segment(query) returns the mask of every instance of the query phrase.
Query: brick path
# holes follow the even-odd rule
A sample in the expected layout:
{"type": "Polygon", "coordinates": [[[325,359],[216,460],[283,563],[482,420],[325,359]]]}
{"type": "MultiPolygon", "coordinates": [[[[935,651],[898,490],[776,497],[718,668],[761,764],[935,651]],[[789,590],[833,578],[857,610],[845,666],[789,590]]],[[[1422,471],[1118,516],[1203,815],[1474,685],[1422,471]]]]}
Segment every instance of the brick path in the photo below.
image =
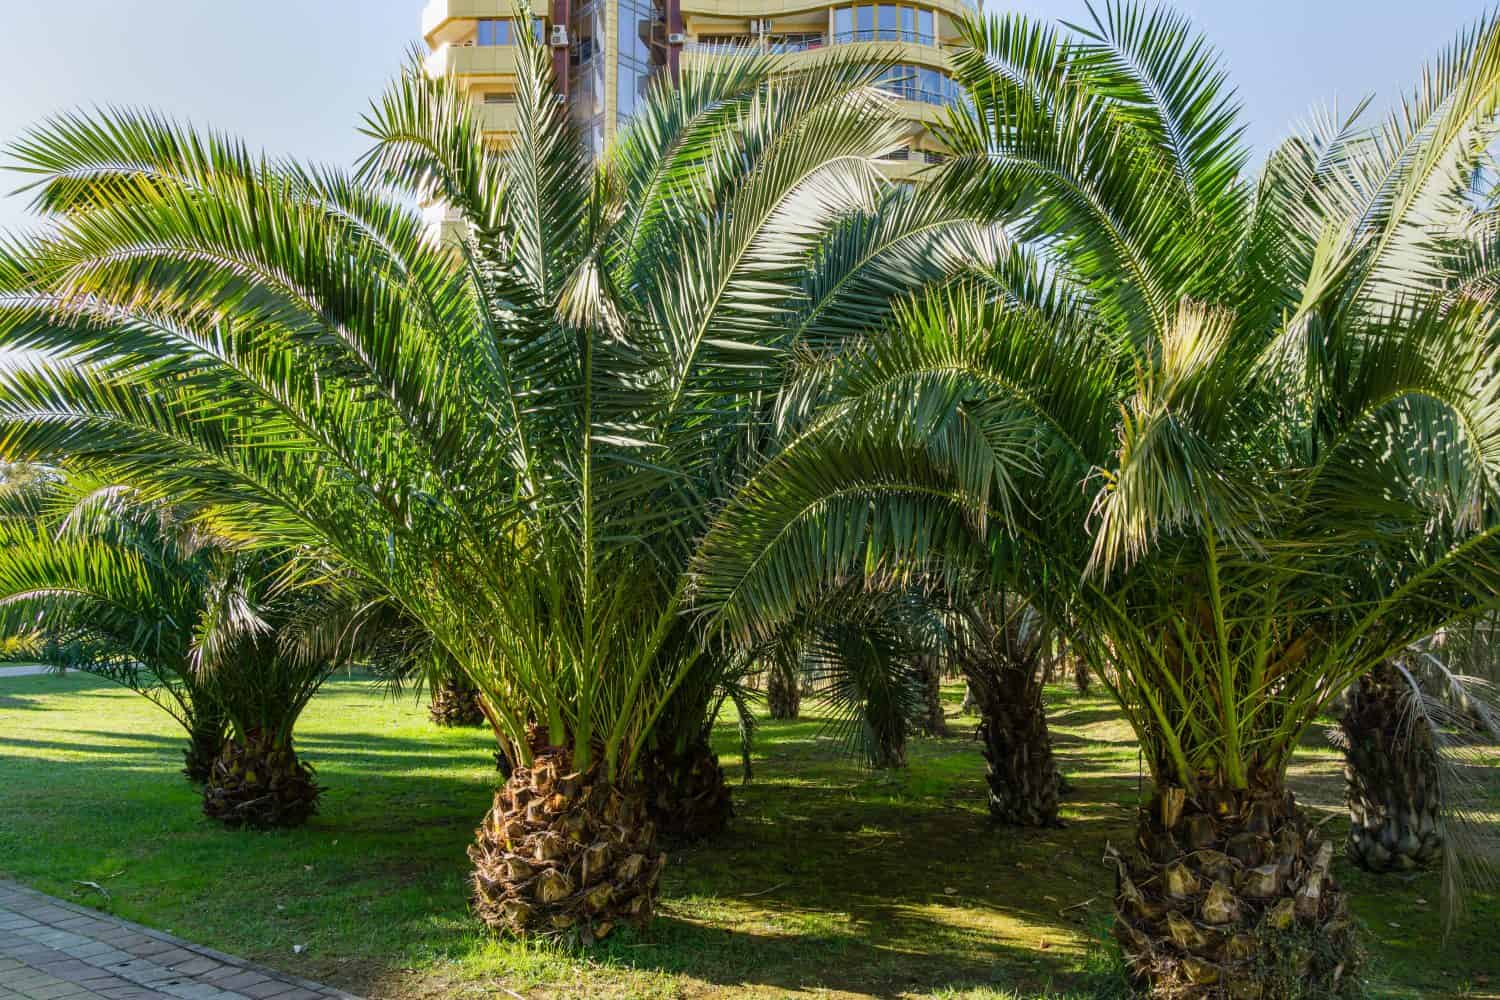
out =
{"type": "Polygon", "coordinates": [[[0,880],[0,1000],[152,1000],[169,997],[183,1000],[360,1000],[343,992],[272,971],[204,947],[0,880]]]}

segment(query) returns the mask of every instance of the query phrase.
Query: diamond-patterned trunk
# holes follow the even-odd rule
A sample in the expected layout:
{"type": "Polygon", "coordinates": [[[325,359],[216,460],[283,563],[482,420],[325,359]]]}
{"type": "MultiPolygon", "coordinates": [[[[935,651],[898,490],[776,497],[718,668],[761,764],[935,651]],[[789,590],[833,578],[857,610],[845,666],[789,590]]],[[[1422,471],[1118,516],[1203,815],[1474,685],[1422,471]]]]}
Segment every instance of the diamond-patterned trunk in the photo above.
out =
{"type": "Polygon", "coordinates": [[[605,780],[599,765],[585,772],[571,772],[567,752],[554,750],[538,756],[529,767],[516,767],[496,797],[468,852],[473,863],[473,904],[476,913],[489,928],[521,936],[557,937],[574,936],[588,943],[602,938],[622,922],[643,926],[651,917],[664,857],[657,849],[655,825],[648,816],[645,798],[640,789],[605,780]]]}
{"type": "Polygon", "coordinates": [[[980,715],[979,735],[986,764],[989,810],[993,819],[1005,825],[1028,827],[1058,826],[1061,776],[1054,756],[1042,698],[1040,669],[1030,660],[1017,661],[1000,655],[982,659],[968,658],[962,663],[973,702],[980,715]]]}
{"type": "Polygon", "coordinates": [[[452,678],[433,685],[429,707],[429,717],[434,724],[448,728],[486,725],[486,717],[479,704],[477,690],[463,678],[452,678]]]}
{"type": "Polygon", "coordinates": [[[1350,692],[1341,725],[1346,741],[1347,800],[1350,824],[1346,853],[1358,864],[1372,872],[1403,871],[1428,866],[1440,858],[1443,847],[1438,759],[1430,728],[1415,714],[1410,700],[1415,694],[1397,669],[1386,663],[1367,676],[1350,692]]]}
{"type": "Polygon", "coordinates": [[[681,753],[657,751],[646,756],[643,768],[649,814],[661,837],[669,841],[694,841],[716,836],[724,831],[733,815],[732,792],[718,758],[706,742],[698,740],[681,753]]]}
{"type": "Polygon", "coordinates": [[[317,800],[322,790],[315,784],[313,768],[299,760],[290,742],[280,742],[254,732],[243,740],[232,738],[226,740],[204,787],[203,810],[206,815],[232,828],[245,827],[262,829],[302,825],[317,811],[317,800]]]}
{"type": "Polygon", "coordinates": [[[766,691],[769,714],[772,719],[781,720],[796,720],[800,713],[800,691],[797,677],[791,672],[774,665],[769,668],[766,681],[766,691]]]}
{"type": "Polygon", "coordinates": [[[192,784],[204,784],[209,780],[215,761],[219,756],[225,742],[228,724],[221,711],[210,704],[206,698],[194,699],[189,726],[189,745],[184,751],[185,765],[182,772],[192,784]]]}
{"type": "Polygon", "coordinates": [[[1275,786],[1248,790],[1202,787],[1192,799],[1182,787],[1166,786],[1139,815],[1135,850],[1118,860],[1115,933],[1131,971],[1153,996],[1177,998],[1232,998],[1236,1000],[1281,1000],[1295,996],[1339,997],[1356,991],[1356,953],[1345,897],[1332,876],[1333,845],[1318,839],[1287,790],[1275,786]]]}

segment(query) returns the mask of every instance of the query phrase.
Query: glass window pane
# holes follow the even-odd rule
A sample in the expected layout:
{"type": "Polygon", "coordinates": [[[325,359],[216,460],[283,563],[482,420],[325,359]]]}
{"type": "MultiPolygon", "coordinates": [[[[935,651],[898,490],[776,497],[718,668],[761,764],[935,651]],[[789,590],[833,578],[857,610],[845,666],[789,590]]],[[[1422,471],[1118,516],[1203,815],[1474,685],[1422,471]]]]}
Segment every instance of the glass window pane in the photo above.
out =
{"type": "Polygon", "coordinates": [[[878,7],[878,40],[891,41],[897,40],[898,16],[898,9],[895,5],[883,4],[878,7]]]}
{"type": "Polygon", "coordinates": [[[852,40],[852,33],[854,29],[854,12],[852,7],[840,7],[835,10],[834,17],[834,28],[836,40],[846,42],[852,40]]]}
{"type": "Polygon", "coordinates": [[[856,9],[856,40],[869,40],[873,38],[874,22],[874,6],[861,6],[856,9]]]}
{"type": "Polygon", "coordinates": [[[915,21],[916,11],[913,7],[900,7],[900,16],[901,40],[906,41],[916,41],[916,25],[915,21]]]}
{"type": "Polygon", "coordinates": [[[925,44],[935,44],[934,25],[934,13],[930,10],[918,10],[918,33],[921,42],[925,44]]]}

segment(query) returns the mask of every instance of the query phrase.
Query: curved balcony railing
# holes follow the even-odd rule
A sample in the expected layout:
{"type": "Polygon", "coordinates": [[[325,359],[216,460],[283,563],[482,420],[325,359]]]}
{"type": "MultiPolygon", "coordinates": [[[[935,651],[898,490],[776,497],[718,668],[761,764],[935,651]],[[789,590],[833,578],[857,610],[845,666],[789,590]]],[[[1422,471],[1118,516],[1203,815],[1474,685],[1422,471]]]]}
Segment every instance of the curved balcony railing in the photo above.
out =
{"type": "Polygon", "coordinates": [[[837,32],[832,35],[831,44],[844,44],[878,42],[900,42],[930,46],[937,46],[938,42],[934,34],[910,29],[888,28],[873,28],[837,32]]]}
{"type": "Polygon", "coordinates": [[[952,88],[943,88],[933,89],[889,81],[876,84],[879,89],[901,100],[944,106],[956,103],[961,100],[961,94],[956,85],[952,88]]]}
{"type": "Polygon", "coordinates": [[[690,41],[683,44],[684,51],[715,55],[738,56],[751,56],[763,54],[788,54],[812,51],[827,47],[823,37],[795,41],[763,43],[753,38],[732,42],[704,42],[690,41]]]}

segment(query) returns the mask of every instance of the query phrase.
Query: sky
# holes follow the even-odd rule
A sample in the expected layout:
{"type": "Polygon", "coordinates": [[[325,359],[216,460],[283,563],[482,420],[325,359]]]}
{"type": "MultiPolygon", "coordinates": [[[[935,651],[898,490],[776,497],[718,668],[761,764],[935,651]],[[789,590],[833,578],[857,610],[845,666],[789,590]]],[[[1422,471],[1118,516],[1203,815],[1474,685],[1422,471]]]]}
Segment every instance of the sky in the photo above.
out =
{"type": "MultiPolygon", "coordinates": [[[[96,105],[136,105],[232,133],[274,154],[348,165],[366,145],[356,131],[360,116],[417,41],[421,0],[0,0],[0,145],[51,114],[96,105]]],[[[1244,107],[1248,141],[1262,154],[1317,104],[1348,107],[1372,92],[1382,108],[1415,82],[1421,65],[1486,8],[1483,0],[1175,0],[1223,52],[1244,107]]],[[[1085,16],[1085,0],[986,0],[991,11],[1004,7],[1073,21],[1085,16]]],[[[26,224],[25,197],[0,196],[0,231],[26,224]]],[[[0,195],[9,195],[19,181],[0,173],[0,195]]]]}

